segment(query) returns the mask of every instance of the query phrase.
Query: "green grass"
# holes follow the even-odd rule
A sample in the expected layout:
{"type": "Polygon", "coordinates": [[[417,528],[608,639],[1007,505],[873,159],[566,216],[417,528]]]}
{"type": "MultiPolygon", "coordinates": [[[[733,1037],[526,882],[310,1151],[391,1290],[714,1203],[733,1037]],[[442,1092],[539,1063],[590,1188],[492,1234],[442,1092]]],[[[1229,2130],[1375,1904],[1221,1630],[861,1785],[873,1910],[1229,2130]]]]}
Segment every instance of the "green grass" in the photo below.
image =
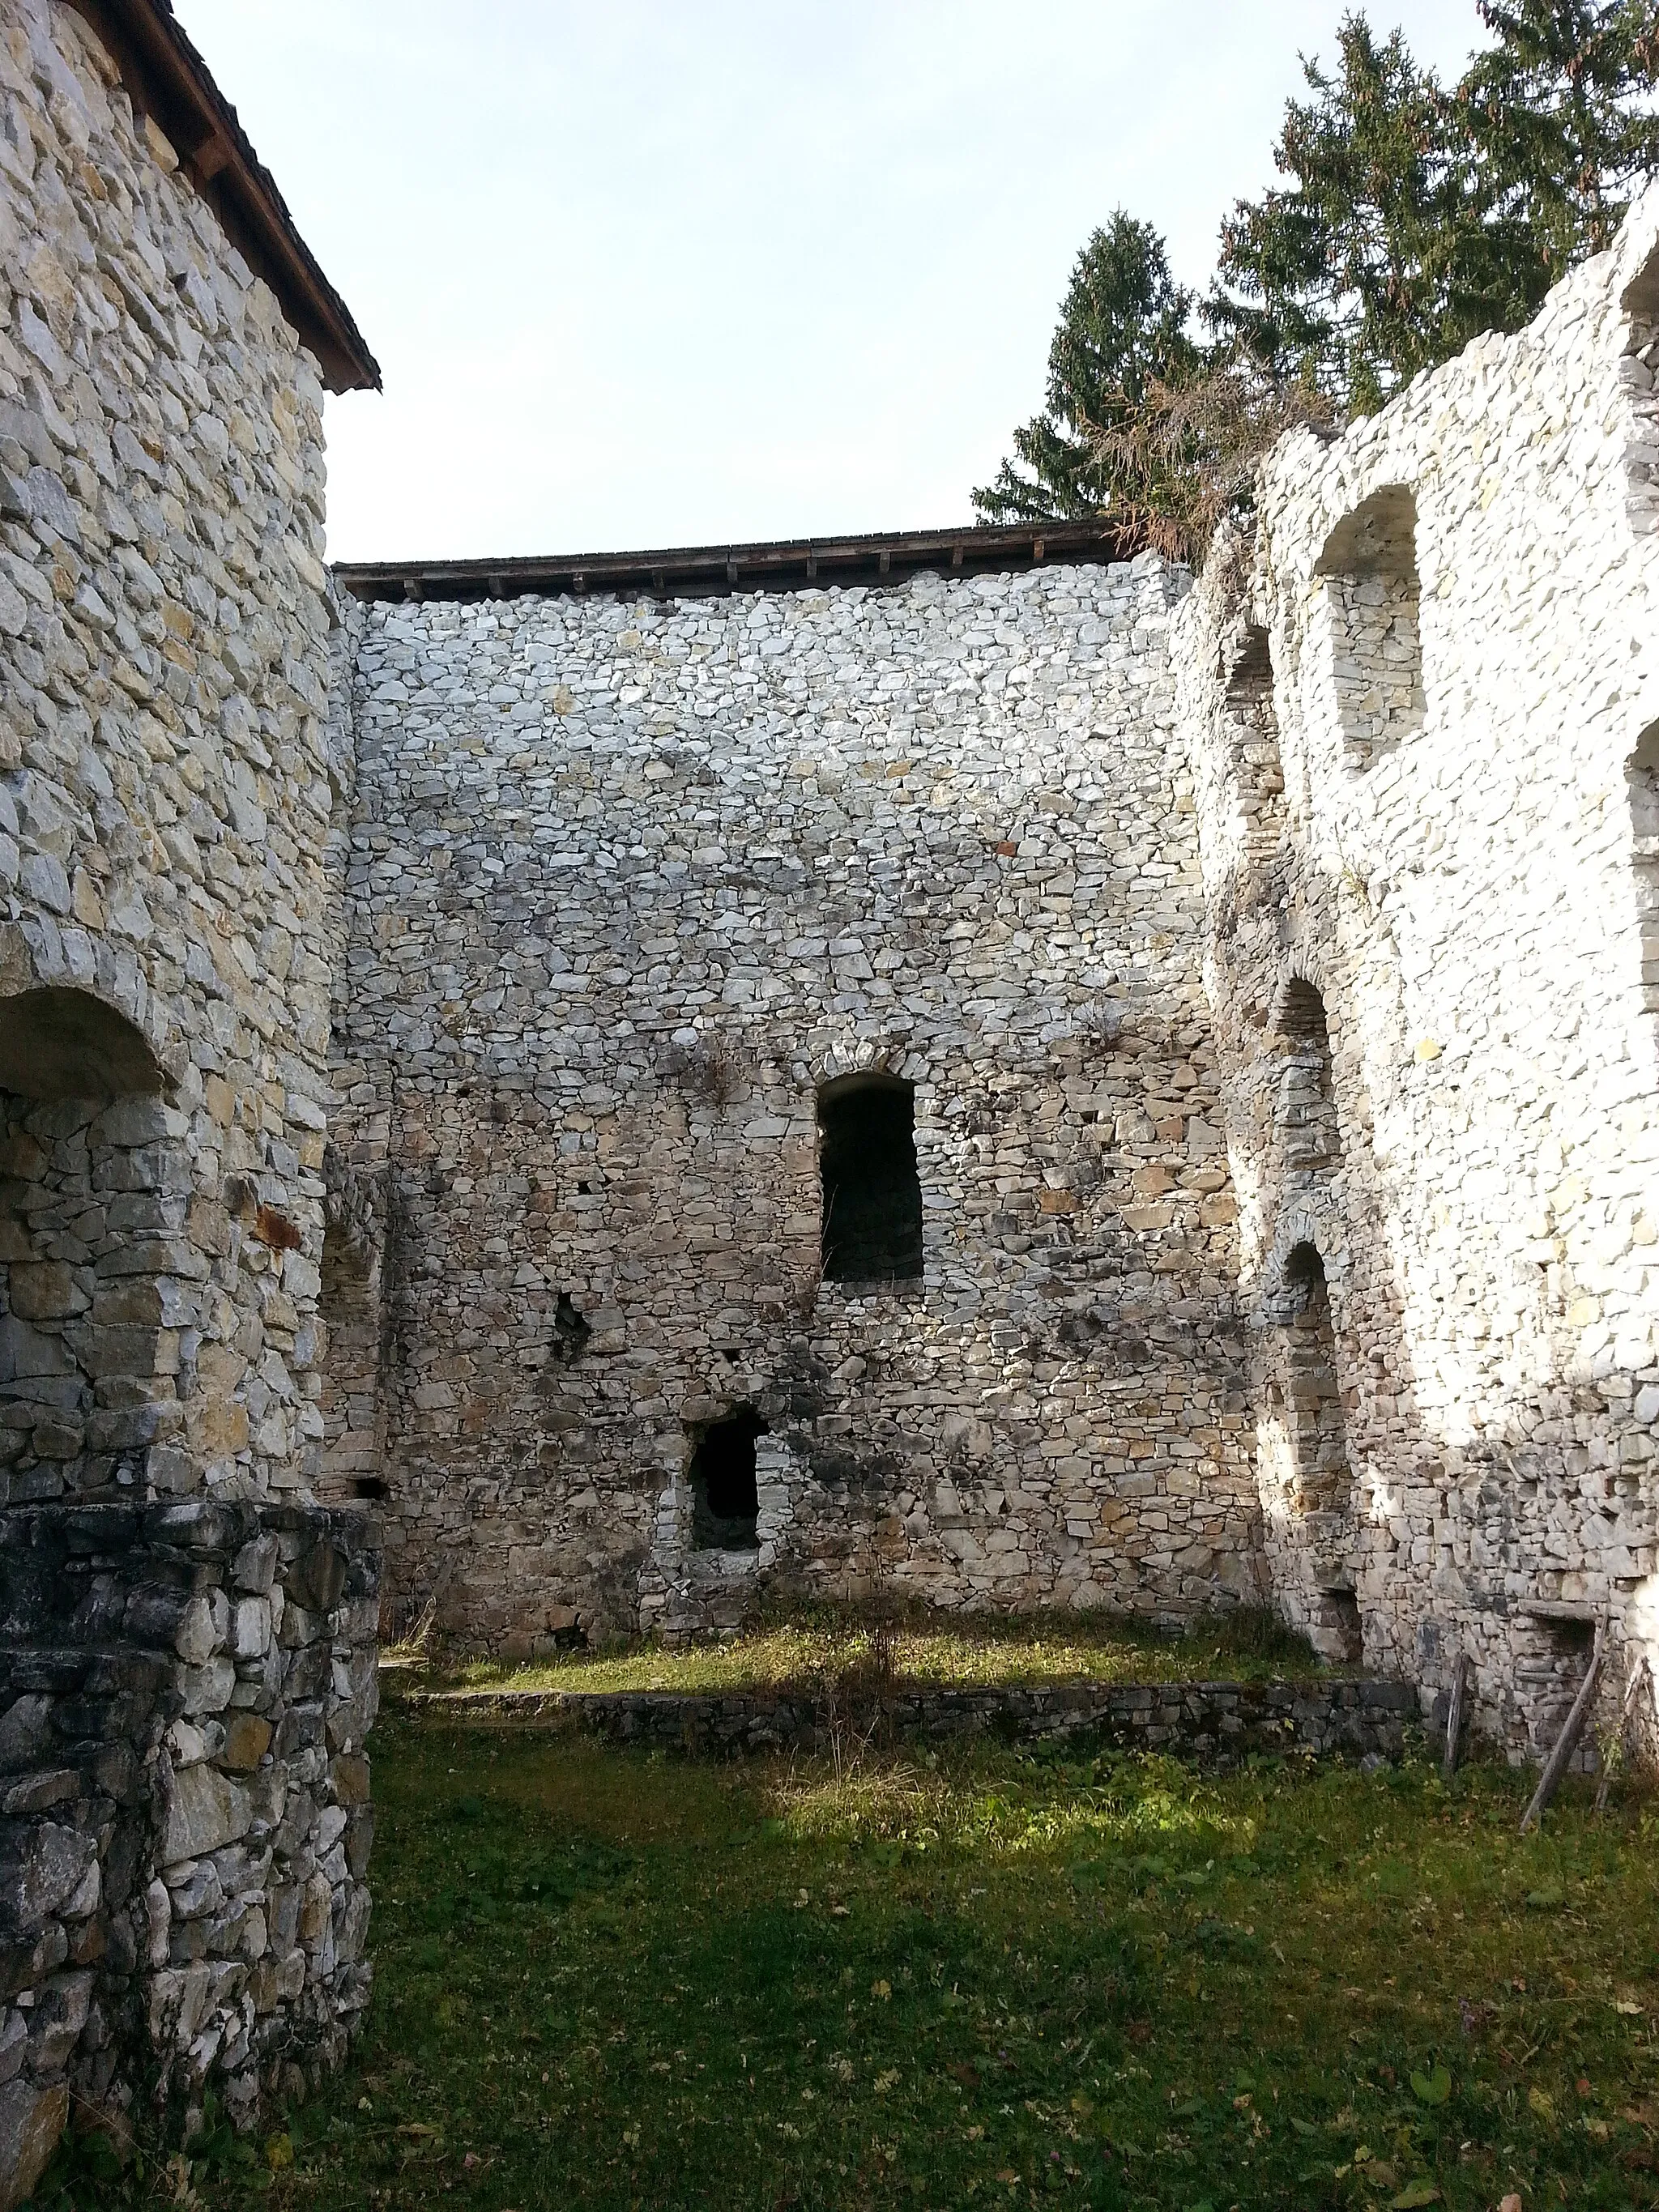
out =
{"type": "MultiPolygon", "coordinates": [[[[1115,1615],[970,1616],[954,1620],[934,1611],[888,1624],[895,1684],[967,1688],[992,1686],[1204,1680],[1219,1675],[1255,1680],[1324,1672],[1305,1643],[1261,1613],[1240,1611],[1206,1619],[1179,1638],[1115,1615]]],[[[868,1671],[878,1628],[866,1619],[825,1608],[757,1625],[729,1640],[669,1649],[650,1641],[518,1666],[485,1661],[428,1669],[414,1656],[391,1662],[407,1679],[429,1689],[714,1692],[811,1690],[850,1669],[868,1671]]]]}
{"type": "MultiPolygon", "coordinates": [[[[1651,2206],[1659,2202],[1659,1814],[1632,1794],[1597,1820],[1575,1787],[1524,1843],[1514,1832],[1531,1778],[1480,1765],[1447,1787],[1423,1764],[1376,1773],[1273,1760],[1219,1780],[1154,1758],[1036,1759],[1003,1750],[951,1765],[901,1758],[842,1777],[809,1763],[716,1766],[557,1739],[394,1718],[377,1735],[376,1998],[354,2068],[239,2160],[222,2135],[198,2151],[187,2181],[204,2212],[259,2202],[291,2212],[465,2204],[489,2212],[581,2207],[831,2212],[868,2207],[1454,2207],[1651,2206]]],[[[81,2179],[53,2210],[118,2201],[81,2179]]]]}

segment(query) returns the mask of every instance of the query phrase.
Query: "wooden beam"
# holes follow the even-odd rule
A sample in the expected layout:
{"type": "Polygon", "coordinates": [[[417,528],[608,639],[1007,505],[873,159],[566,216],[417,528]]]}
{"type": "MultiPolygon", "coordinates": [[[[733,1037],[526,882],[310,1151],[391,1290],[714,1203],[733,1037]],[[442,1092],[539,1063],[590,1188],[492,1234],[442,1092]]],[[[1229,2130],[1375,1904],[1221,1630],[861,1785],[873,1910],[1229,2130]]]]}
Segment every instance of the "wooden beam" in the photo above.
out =
{"type": "Polygon", "coordinates": [[[1454,1674],[1449,1700],[1443,1758],[1442,1766],[1443,1778],[1449,1783],[1455,1771],[1470,1667],[1467,1653],[1460,1651],[1454,1674]]]}
{"type": "Polygon", "coordinates": [[[1604,1656],[1607,1620],[1605,1613],[1598,1624],[1590,1662],[1584,1680],[1541,1774],[1539,1783],[1522,1819],[1519,1833],[1524,1836],[1531,1826],[1538,1824],[1552,1799],[1568,1765],[1590,1709],[1601,1670],[1604,1656]]]}

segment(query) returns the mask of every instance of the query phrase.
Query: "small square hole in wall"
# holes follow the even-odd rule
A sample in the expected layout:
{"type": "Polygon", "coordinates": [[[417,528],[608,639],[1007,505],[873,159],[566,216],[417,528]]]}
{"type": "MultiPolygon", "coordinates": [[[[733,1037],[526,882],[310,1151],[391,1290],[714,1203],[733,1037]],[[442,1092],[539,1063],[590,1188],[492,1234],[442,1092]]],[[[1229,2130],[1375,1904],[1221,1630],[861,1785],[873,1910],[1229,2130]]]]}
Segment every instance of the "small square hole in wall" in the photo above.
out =
{"type": "Polygon", "coordinates": [[[756,1443],[767,1429],[753,1408],[745,1407],[702,1429],[696,1437],[687,1472],[693,1498],[693,1548],[699,1550],[754,1550],[758,1548],[756,1443]]]}
{"type": "Polygon", "coordinates": [[[1341,1664],[1359,1665],[1364,1660],[1363,1627],[1357,1595],[1352,1589],[1332,1589],[1318,1594],[1319,1626],[1322,1633],[1315,1639],[1322,1654],[1341,1664]]]}

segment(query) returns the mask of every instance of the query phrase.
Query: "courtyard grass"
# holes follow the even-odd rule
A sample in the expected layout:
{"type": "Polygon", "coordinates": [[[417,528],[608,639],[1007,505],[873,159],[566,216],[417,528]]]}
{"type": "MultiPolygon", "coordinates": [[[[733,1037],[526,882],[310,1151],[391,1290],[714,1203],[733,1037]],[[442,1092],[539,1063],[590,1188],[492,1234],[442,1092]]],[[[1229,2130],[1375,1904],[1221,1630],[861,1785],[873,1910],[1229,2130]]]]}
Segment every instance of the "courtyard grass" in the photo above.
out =
{"type": "Polygon", "coordinates": [[[306,2212],[465,2204],[495,2212],[575,2207],[832,2212],[868,2207],[1468,2207],[1659,2204],[1659,1817],[1649,1799],[1617,1794],[1601,1818],[1575,1784],[1525,1842],[1514,1832],[1531,1778],[1478,1764],[1446,1786],[1425,1763],[1376,1771],[1273,1759],[1218,1780],[1162,1759],[983,1753],[952,1764],[899,1755],[842,1772],[811,1762],[708,1765],[559,1738],[392,1717],[376,1735],[375,2001],[348,2074],[252,2145],[211,2129],[185,2170],[104,2186],[61,2164],[52,2212],[144,2199],[306,2212]]]}
{"type": "Polygon", "coordinates": [[[825,1606],[757,1622],[726,1640],[669,1647],[647,1639],[514,1665],[496,1661],[435,1662],[414,1649],[390,1655],[391,1669],[401,1680],[442,1693],[508,1689],[576,1692],[811,1692],[848,1674],[867,1677],[874,1665],[897,1687],[1043,1686],[1073,1683],[1301,1678],[1326,1673],[1307,1644],[1267,1613],[1247,1609],[1205,1617],[1182,1635],[1161,1634],[1152,1625],[1112,1614],[943,1615],[935,1609],[882,1620],[825,1606]]]}

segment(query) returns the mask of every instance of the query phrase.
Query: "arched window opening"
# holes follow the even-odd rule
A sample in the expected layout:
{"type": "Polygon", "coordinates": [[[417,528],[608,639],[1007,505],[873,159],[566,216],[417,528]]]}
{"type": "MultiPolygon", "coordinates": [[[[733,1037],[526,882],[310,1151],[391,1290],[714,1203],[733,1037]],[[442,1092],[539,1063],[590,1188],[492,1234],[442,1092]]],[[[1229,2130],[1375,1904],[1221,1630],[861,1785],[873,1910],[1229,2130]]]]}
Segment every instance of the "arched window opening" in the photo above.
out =
{"type": "Polygon", "coordinates": [[[1278,828],[1274,803],[1283,793],[1284,781],[1273,691],[1273,674],[1269,634],[1264,625],[1249,623],[1226,684],[1225,702],[1233,762],[1250,847],[1264,850],[1276,845],[1278,828]]]}
{"type": "Polygon", "coordinates": [[[1323,998],[1313,984],[1297,978],[1286,990],[1279,1024],[1282,1058],[1276,1103],[1276,1121],[1284,1172],[1291,1180],[1323,1177],[1339,1164],[1340,1154],[1328,1026],[1323,998]]]}
{"type": "Polygon", "coordinates": [[[3,1019],[0,1019],[0,1090],[32,1100],[112,1099],[127,1094],[154,1095],[162,1089],[162,1073],[147,1041],[132,1024],[92,994],[69,988],[41,988],[5,1000],[3,1019]]]}
{"type": "Polygon", "coordinates": [[[320,1408],[324,1425],[322,1465],[316,1492],[321,1502],[335,1504],[375,1501],[385,1497],[385,1416],[381,1376],[381,1320],[377,1265],[343,1228],[331,1222],[325,1229],[317,1310],[323,1330],[320,1408]]]}
{"type": "Polygon", "coordinates": [[[182,1443],[177,1285],[133,1267],[139,1254],[167,1252],[178,1235],[178,1194],[191,1187],[176,1117],[159,1094],[162,1073],[142,1033],[100,1000],[72,989],[38,989],[0,1002],[0,1472],[12,1504],[74,1497],[99,1499],[143,1498],[151,1448],[182,1443]]]}
{"type": "Polygon", "coordinates": [[[822,1273],[831,1281],[885,1281],[917,1279],[922,1273],[922,1201],[915,1144],[914,1086],[889,1077],[856,1077],[828,1085],[819,1092],[820,1170],[823,1199],[822,1273]]]}
{"type": "Polygon", "coordinates": [[[1644,731],[1629,760],[1626,769],[1632,834],[1632,854],[1638,914],[1641,986],[1645,1008],[1659,1012],[1659,721],[1644,731]]]}
{"type": "Polygon", "coordinates": [[[752,1407],[744,1407],[696,1432],[687,1473],[693,1499],[693,1548],[699,1550],[754,1550],[758,1548],[757,1518],[757,1439],[767,1432],[764,1423],[752,1407]]]}
{"type": "Polygon", "coordinates": [[[1383,486],[1340,521],[1326,540],[1315,574],[1326,580],[1335,685],[1346,758],[1359,770],[1423,727],[1425,709],[1420,626],[1420,591],[1416,550],[1416,504],[1409,486],[1383,486]]]}
{"type": "Polygon", "coordinates": [[[1343,1513],[1351,1503],[1352,1484],[1344,1413],[1336,1365],[1334,1334],[1323,1262],[1316,1247],[1306,1242],[1296,1247],[1285,1262],[1285,1279],[1291,1302],[1285,1346],[1285,1401],[1294,1462],[1292,1509],[1298,1516],[1343,1513]]]}

